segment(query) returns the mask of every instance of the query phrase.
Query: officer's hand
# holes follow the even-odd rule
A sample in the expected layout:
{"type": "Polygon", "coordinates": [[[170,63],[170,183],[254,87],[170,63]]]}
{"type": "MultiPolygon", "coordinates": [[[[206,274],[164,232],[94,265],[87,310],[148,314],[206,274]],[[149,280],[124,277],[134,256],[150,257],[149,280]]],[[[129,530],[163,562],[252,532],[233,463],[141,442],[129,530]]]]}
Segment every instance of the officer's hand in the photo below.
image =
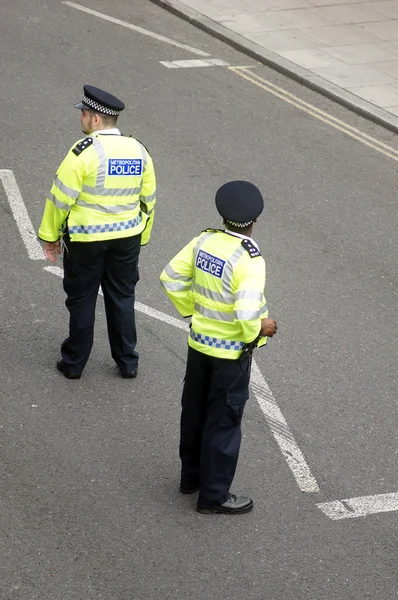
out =
{"type": "Polygon", "coordinates": [[[61,245],[59,240],[55,242],[45,242],[44,246],[44,250],[45,258],[51,262],[56,262],[56,254],[60,255],[61,251],[61,245]]]}
{"type": "Polygon", "coordinates": [[[261,330],[260,332],[262,337],[274,337],[272,336],[276,334],[278,328],[277,325],[276,321],[273,319],[267,318],[265,318],[261,320],[261,330]]]}

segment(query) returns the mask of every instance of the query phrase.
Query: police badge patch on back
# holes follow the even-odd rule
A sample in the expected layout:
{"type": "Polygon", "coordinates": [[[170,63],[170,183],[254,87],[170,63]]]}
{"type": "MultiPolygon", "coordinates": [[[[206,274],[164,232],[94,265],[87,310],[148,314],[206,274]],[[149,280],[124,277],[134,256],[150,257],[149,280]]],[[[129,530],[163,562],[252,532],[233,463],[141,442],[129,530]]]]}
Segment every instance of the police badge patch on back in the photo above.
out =
{"type": "Polygon", "coordinates": [[[120,159],[118,158],[108,159],[108,176],[141,176],[143,171],[143,159],[127,158],[120,159]]]}
{"type": "Polygon", "coordinates": [[[224,267],[226,262],[212,255],[200,250],[198,253],[196,261],[196,267],[203,271],[213,275],[219,278],[223,277],[222,276],[224,267]]]}

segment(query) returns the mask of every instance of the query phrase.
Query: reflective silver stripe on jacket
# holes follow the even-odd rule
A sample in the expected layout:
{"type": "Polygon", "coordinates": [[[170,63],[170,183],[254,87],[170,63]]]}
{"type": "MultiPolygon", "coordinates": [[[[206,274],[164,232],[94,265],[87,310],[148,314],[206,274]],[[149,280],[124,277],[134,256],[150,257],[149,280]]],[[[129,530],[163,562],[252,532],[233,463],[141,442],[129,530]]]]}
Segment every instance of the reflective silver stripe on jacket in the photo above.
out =
{"type": "Polygon", "coordinates": [[[216,232],[212,232],[214,231],[206,233],[203,237],[202,237],[199,239],[196,245],[193,250],[194,258],[194,263],[196,266],[197,255],[203,243],[211,236],[216,232]]]}
{"type": "Polygon", "coordinates": [[[250,320],[259,319],[261,313],[260,309],[256,310],[239,310],[235,311],[235,315],[237,320],[242,321],[246,321],[250,320]]]}
{"type": "Polygon", "coordinates": [[[47,198],[50,201],[59,209],[67,211],[70,211],[73,205],[73,204],[70,205],[66,203],[62,202],[55,197],[54,194],[50,193],[47,198]]]}
{"type": "Polygon", "coordinates": [[[156,198],[156,190],[154,193],[148,196],[146,196],[140,195],[140,201],[144,202],[146,204],[150,203],[152,201],[156,198]]]}
{"type": "Polygon", "coordinates": [[[184,276],[178,273],[171,267],[170,262],[165,268],[164,270],[167,275],[172,279],[179,281],[191,282],[192,281],[192,277],[188,276],[184,276]]]}
{"type": "Polygon", "coordinates": [[[136,140],[139,146],[140,146],[142,159],[143,161],[143,171],[145,170],[148,160],[148,154],[144,146],[137,140],[136,140]]]}
{"type": "Polygon", "coordinates": [[[260,308],[260,314],[264,314],[264,313],[269,310],[268,309],[266,302],[265,303],[264,302],[260,308]]]}
{"type": "MultiPolygon", "coordinates": [[[[106,171],[107,159],[106,154],[104,148],[99,139],[94,137],[93,146],[97,154],[99,160],[99,164],[97,172],[96,184],[94,188],[88,188],[91,189],[103,189],[105,185],[106,171]]],[[[91,193],[95,194],[96,193],[88,190],[87,193],[91,193]]],[[[83,191],[87,191],[84,188],[90,186],[83,186],[83,187],[83,191]]]]}
{"type": "Polygon", "coordinates": [[[177,282],[173,282],[161,281],[161,285],[168,291],[172,292],[185,291],[189,290],[190,286],[190,283],[186,284],[187,283],[177,282]]]}
{"type": "Polygon", "coordinates": [[[199,304],[195,303],[194,310],[199,313],[203,316],[212,319],[220,321],[233,322],[235,321],[235,317],[234,312],[225,312],[206,308],[199,304]]]}
{"type": "Polygon", "coordinates": [[[95,187],[84,185],[82,187],[82,191],[88,194],[99,196],[105,196],[109,197],[114,196],[114,197],[133,196],[138,194],[141,192],[142,186],[135,188],[113,188],[95,187]]]}
{"type": "Polygon", "coordinates": [[[202,286],[195,282],[195,291],[205,297],[211,300],[222,303],[231,304],[233,303],[234,298],[232,293],[225,293],[223,294],[212,290],[203,286],[202,286]]]}
{"type": "Polygon", "coordinates": [[[261,301],[263,297],[263,293],[261,292],[250,290],[242,290],[235,292],[234,296],[235,300],[235,301],[242,300],[256,300],[261,301]]]}
{"type": "Polygon", "coordinates": [[[227,261],[224,270],[222,281],[223,288],[227,293],[231,293],[231,283],[233,275],[233,270],[235,266],[241,257],[246,251],[243,246],[240,245],[235,251],[231,257],[227,261]]]}
{"type": "Polygon", "coordinates": [[[77,191],[64,184],[57,176],[54,181],[54,186],[63,193],[68,196],[74,199],[78,197],[81,191],[77,191]]]}
{"type": "Polygon", "coordinates": [[[76,200],[76,205],[85,208],[93,209],[107,214],[118,214],[133,210],[137,208],[140,202],[137,201],[133,203],[128,204],[110,205],[100,204],[96,204],[80,199],[76,200]]]}

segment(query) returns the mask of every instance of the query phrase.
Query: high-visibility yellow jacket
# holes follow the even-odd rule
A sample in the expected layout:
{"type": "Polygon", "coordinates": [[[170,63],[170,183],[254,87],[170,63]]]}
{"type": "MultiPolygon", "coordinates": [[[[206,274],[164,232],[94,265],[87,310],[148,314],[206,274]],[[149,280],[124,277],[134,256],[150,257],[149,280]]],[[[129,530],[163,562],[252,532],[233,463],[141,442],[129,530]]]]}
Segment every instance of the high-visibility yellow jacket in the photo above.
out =
{"type": "Polygon", "coordinates": [[[154,218],[154,208],[156,200],[156,182],[152,159],[145,147],[134,138],[115,134],[98,134],[94,132],[73,146],[59,167],[49,195],[46,200],[45,208],[38,235],[43,241],[54,242],[60,238],[63,225],[67,222],[71,241],[88,242],[133,236],[142,233],[141,245],[145,245],[149,240],[154,218]]]}
{"type": "MultiPolygon", "coordinates": [[[[188,342],[191,347],[205,354],[221,358],[236,359],[240,356],[244,344],[254,341],[259,334],[261,327],[261,319],[268,315],[264,294],[266,271],[265,262],[257,248],[249,238],[245,240],[225,231],[217,230],[207,230],[196,237],[177,254],[164,269],[160,277],[162,286],[182,316],[193,316],[188,342]]],[[[266,343],[266,338],[261,338],[259,346],[266,343]]]]}

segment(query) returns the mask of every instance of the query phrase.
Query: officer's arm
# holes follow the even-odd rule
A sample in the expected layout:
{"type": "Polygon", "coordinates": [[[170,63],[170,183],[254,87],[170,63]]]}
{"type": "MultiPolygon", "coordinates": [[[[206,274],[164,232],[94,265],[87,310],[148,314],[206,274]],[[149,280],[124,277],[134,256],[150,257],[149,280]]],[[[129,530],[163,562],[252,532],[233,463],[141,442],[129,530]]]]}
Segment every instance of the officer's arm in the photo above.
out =
{"type": "Polygon", "coordinates": [[[194,249],[199,238],[194,238],[191,242],[180,251],[168,264],[163,271],[160,277],[161,285],[179,312],[184,318],[193,315],[194,303],[194,295],[191,289],[194,271],[194,249]]]}
{"type": "Polygon", "coordinates": [[[58,170],[49,195],[47,197],[44,212],[38,234],[39,239],[49,242],[56,242],[60,237],[60,233],[63,225],[72,207],[75,203],[82,189],[83,173],[82,161],[75,155],[71,149],[60,166],[58,170]]]}
{"type": "Polygon", "coordinates": [[[263,291],[265,286],[266,272],[264,259],[260,256],[255,258],[251,258],[249,262],[245,261],[241,268],[237,273],[235,278],[236,284],[234,295],[234,304],[235,318],[240,324],[242,329],[243,339],[244,343],[250,343],[259,335],[261,328],[261,319],[267,317],[268,313],[263,291]]]}
{"type": "Polygon", "coordinates": [[[152,158],[147,151],[147,161],[143,175],[143,184],[140,196],[141,209],[148,215],[146,227],[142,234],[141,241],[141,245],[146,245],[149,241],[152,229],[154,219],[156,199],[156,178],[152,158]]]}

